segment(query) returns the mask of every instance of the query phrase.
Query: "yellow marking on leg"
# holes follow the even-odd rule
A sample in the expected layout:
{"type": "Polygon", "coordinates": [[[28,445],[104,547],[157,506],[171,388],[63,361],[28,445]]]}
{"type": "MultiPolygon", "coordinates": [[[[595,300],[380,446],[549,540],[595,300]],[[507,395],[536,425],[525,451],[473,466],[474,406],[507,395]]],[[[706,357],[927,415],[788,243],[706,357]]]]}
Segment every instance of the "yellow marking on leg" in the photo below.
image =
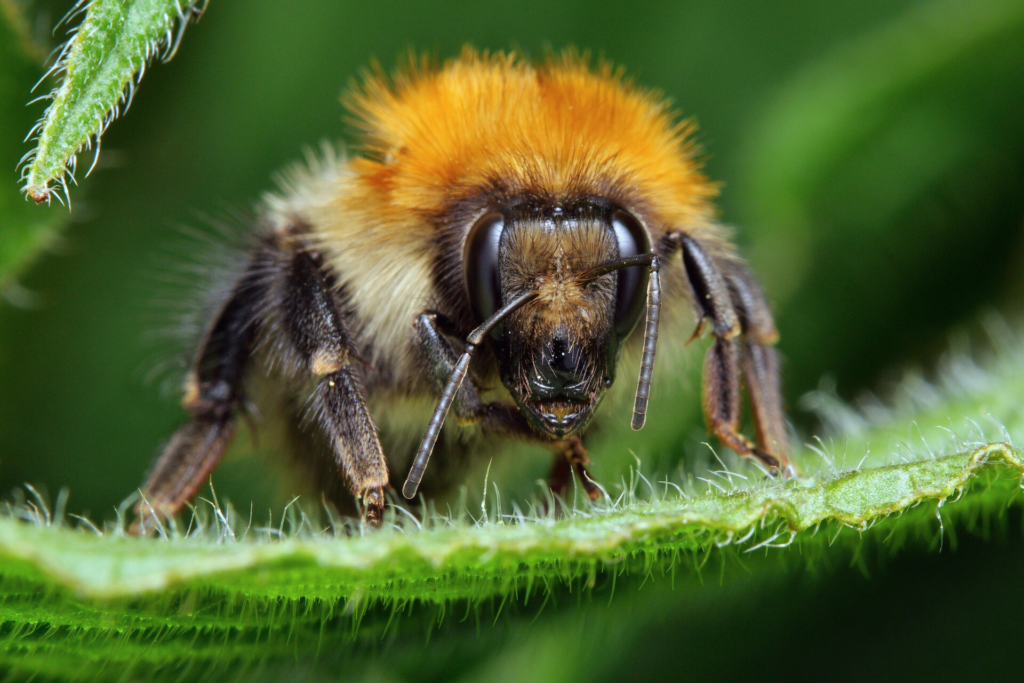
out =
{"type": "Polygon", "coordinates": [[[184,408],[188,410],[193,410],[199,408],[202,402],[200,387],[198,379],[195,373],[189,373],[183,386],[183,395],[181,403],[184,408]]]}
{"type": "Polygon", "coordinates": [[[331,374],[338,371],[347,364],[347,353],[336,355],[319,349],[311,358],[311,371],[314,376],[320,377],[331,374]]]}

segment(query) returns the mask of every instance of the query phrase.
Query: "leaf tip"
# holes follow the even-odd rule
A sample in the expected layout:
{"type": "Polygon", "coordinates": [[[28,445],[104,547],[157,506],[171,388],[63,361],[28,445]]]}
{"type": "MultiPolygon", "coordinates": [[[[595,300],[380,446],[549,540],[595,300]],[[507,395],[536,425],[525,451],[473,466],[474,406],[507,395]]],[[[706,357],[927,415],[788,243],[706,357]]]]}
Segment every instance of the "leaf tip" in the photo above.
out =
{"type": "Polygon", "coordinates": [[[34,185],[25,188],[26,195],[38,205],[45,203],[49,203],[50,193],[48,186],[40,186],[34,185]]]}

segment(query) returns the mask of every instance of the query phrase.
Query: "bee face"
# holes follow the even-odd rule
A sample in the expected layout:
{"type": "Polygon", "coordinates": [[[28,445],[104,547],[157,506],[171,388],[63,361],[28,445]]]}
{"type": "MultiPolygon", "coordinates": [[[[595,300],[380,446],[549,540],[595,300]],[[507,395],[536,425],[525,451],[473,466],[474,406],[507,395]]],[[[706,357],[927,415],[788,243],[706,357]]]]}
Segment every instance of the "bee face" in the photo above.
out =
{"type": "Polygon", "coordinates": [[[638,220],[628,212],[600,199],[567,204],[531,199],[489,211],[474,224],[466,238],[464,260],[467,292],[475,317],[481,322],[506,303],[525,293],[533,292],[536,297],[491,331],[491,344],[497,359],[501,379],[534,430],[558,438],[579,433],[589,421],[607,388],[613,383],[620,347],[637,323],[643,308],[648,273],[642,265],[594,277],[592,270],[614,259],[649,252],[651,240],[638,220]]]}

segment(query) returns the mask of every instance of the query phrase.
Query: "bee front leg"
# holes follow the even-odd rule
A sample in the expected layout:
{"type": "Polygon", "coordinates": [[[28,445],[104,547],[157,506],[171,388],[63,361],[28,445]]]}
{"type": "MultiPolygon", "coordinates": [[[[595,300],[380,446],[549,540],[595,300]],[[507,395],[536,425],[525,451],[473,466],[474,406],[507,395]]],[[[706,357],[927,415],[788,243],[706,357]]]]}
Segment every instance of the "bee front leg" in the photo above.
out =
{"type": "Polygon", "coordinates": [[[363,505],[362,520],[371,525],[380,525],[385,504],[384,489],[388,484],[387,465],[372,416],[369,411],[360,377],[352,362],[352,340],[344,320],[329,287],[317,255],[300,248],[292,255],[285,284],[283,314],[292,340],[311,375],[318,379],[313,398],[315,412],[321,426],[330,438],[335,459],[353,494],[363,505]]]}
{"type": "MultiPolygon", "coordinates": [[[[414,329],[420,351],[420,360],[424,373],[435,387],[438,394],[442,392],[459,359],[446,335],[455,335],[454,327],[446,317],[436,311],[425,311],[417,316],[414,329]]],[[[515,407],[499,401],[483,402],[470,377],[459,389],[452,406],[457,421],[461,424],[476,424],[486,431],[509,433],[526,437],[534,437],[533,433],[525,419],[515,407]]]]}
{"type": "Polygon", "coordinates": [[[549,488],[558,496],[563,496],[572,482],[572,475],[575,474],[586,495],[593,503],[604,497],[604,492],[591,475],[586,466],[590,464],[586,449],[582,446],[582,441],[577,437],[571,437],[557,443],[558,451],[555,455],[554,461],[548,481],[549,488]]]}
{"type": "MultiPolygon", "coordinates": [[[[541,441],[517,408],[502,402],[483,402],[471,381],[465,381],[451,406],[460,424],[476,424],[487,431],[511,434],[524,438],[541,441]]],[[[457,336],[455,328],[446,317],[434,311],[425,311],[418,316],[414,327],[419,344],[421,359],[425,374],[429,377],[439,393],[443,390],[459,359],[446,335],[457,336]]],[[[575,473],[589,498],[597,501],[604,493],[585,467],[590,462],[579,438],[572,437],[555,443],[556,454],[548,482],[552,491],[559,496],[565,492],[575,473]]]]}
{"type": "Polygon", "coordinates": [[[786,456],[786,436],[776,354],[772,346],[778,338],[766,300],[743,263],[733,257],[713,258],[698,241],[679,232],[674,238],[681,249],[688,280],[700,317],[712,321],[715,342],[708,351],[704,365],[703,406],[709,429],[720,441],[742,455],[756,457],[774,471],[790,477],[797,472],[786,456]],[[758,437],[756,446],[739,432],[741,394],[740,389],[741,375],[749,390],[758,437]]]}
{"type": "Polygon", "coordinates": [[[786,426],[780,384],[778,357],[774,347],[779,337],[767,301],[749,270],[741,262],[731,262],[726,269],[726,278],[740,321],[743,337],[739,343],[740,365],[750,397],[759,444],[763,450],[780,456],[780,463],[784,476],[793,476],[797,474],[795,467],[786,459],[787,441],[786,426]]]}

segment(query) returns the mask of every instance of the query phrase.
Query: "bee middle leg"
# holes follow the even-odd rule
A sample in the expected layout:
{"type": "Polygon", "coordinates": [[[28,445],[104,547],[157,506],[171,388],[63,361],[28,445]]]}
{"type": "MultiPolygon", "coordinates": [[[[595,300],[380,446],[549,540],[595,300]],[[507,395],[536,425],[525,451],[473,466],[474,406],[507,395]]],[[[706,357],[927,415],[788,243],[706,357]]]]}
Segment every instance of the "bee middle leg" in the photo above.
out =
{"type": "Polygon", "coordinates": [[[380,524],[385,504],[384,488],[388,486],[388,469],[376,428],[368,407],[361,379],[353,362],[351,337],[316,254],[300,248],[292,254],[284,284],[283,315],[294,346],[317,382],[313,398],[313,408],[321,427],[329,438],[335,458],[353,494],[363,505],[362,520],[371,525],[380,524]]]}

